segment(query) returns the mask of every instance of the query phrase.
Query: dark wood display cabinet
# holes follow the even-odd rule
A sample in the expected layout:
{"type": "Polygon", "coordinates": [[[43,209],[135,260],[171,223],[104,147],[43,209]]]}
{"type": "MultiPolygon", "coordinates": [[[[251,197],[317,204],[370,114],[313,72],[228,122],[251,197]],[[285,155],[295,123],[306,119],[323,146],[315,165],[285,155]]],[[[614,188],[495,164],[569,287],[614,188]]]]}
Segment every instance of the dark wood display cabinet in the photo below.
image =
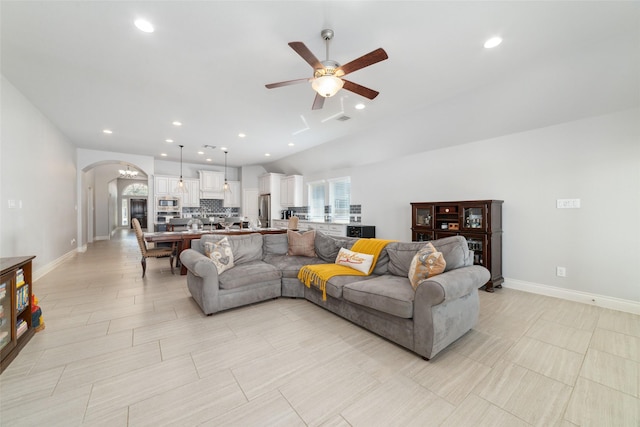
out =
{"type": "Polygon", "coordinates": [[[412,209],[412,241],[427,241],[451,236],[460,235],[466,238],[470,250],[474,251],[474,263],[486,267],[491,273],[490,281],[483,287],[486,291],[493,292],[495,288],[501,288],[504,281],[502,274],[502,200],[480,200],[478,201],[419,202],[411,203],[412,209]]]}
{"type": "Polygon", "coordinates": [[[32,337],[36,331],[32,326],[31,298],[32,294],[32,262],[34,255],[21,257],[0,258],[0,373],[5,369],[32,337]]]}

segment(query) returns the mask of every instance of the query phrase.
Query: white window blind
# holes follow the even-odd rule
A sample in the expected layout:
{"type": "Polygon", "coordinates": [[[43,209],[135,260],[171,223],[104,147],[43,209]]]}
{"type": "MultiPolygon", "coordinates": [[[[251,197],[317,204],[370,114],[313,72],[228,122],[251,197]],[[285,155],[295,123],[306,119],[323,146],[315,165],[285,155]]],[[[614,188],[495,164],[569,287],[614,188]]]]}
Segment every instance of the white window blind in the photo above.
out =
{"type": "Polygon", "coordinates": [[[323,181],[308,183],[308,193],[309,215],[309,219],[312,220],[320,221],[324,220],[325,192],[325,182],[323,181]]]}
{"type": "Polygon", "coordinates": [[[330,203],[332,207],[332,220],[336,222],[348,222],[350,217],[350,177],[345,177],[332,180],[329,181],[329,185],[330,203]]]}

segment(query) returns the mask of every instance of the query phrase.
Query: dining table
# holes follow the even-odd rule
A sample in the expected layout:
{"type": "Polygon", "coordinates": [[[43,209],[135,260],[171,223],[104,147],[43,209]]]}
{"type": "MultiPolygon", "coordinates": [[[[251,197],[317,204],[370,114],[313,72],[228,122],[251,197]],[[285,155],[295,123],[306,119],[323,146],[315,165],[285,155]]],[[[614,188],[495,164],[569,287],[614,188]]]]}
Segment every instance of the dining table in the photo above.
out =
{"type": "MultiPolygon", "coordinates": [[[[214,234],[231,236],[234,235],[242,235],[255,233],[266,234],[286,234],[287,228],[245,228],[241,229],[218,229],[208,230],[204,229],[196,230],[156,232],[148,232],[144,233],[144,238],[146,242],[155,243],[177,243],[177,262],[179,262],[179,256],[181,252],[191,247],[191,241],[199,239],[204,235],[214,234]]],[[[186,275],[187,271],[185,267],[181,265],[180,272],[181,275],[186,275]]]]}

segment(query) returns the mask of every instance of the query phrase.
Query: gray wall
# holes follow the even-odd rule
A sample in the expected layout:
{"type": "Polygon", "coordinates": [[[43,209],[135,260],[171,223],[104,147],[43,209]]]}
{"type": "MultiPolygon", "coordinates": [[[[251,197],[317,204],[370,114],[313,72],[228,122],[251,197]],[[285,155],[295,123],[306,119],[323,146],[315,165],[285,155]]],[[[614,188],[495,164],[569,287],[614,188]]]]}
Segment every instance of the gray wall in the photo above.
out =
{"type": "Polygon", "coordinates": [[[57,260],[75,250],[76,228],[75,220],[77,215],[75,148],[3,75],[0,79],[1,104],[0,159],[1,164],[0,179],[0,256],[5,257],[25,255],[37,255],[33,265],[36,270],[57,260]],[[23,203],[21,208],[8,209],[9,200],[23,203]]]}
{"type": "MultiPolygon", "coordinates": [[[[553,287],[640,302],[640,219],[640,109],[625,111],[465,144],[394,158],[366,165],[317,172],[318,158],[311,150],[285,159],[282,163],[299,165],[307,182],[334,176],[351,175],[352,203],[361,204],[363,223],[376,225],[377,237],[410,240],[410,202],[455,200],[500,199],[505,201],[503,212],[504,222],[504,274],[508,282],[553,287]],[[581,198],[582,209],[555,209],[558,198],[581,198]],[[555,277],[556,265],[567,267],[567,278],[555,277]]],[[[386,123],[399,140],[404,130],[393,123],[386,123]]],[[[386,141],[367,140],[371,150],[386,141]]],[[[269,169],[276,172],[284,168],[276,162],[269,165],[269,169]]]]}

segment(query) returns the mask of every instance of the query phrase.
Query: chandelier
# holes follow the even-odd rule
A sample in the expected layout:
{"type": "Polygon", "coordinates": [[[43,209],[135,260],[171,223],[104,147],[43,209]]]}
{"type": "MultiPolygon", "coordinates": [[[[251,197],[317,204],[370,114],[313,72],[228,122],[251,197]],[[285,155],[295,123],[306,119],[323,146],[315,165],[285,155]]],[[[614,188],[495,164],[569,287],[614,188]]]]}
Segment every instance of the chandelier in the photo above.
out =
{"type": "Polygon", "coordinates": [[[123,178],[132,179],[136,177],[139,173],[137,170],[130,170],[129,166],[128,165],[126,170],[119,170],[120,177],[123,178]]]}

